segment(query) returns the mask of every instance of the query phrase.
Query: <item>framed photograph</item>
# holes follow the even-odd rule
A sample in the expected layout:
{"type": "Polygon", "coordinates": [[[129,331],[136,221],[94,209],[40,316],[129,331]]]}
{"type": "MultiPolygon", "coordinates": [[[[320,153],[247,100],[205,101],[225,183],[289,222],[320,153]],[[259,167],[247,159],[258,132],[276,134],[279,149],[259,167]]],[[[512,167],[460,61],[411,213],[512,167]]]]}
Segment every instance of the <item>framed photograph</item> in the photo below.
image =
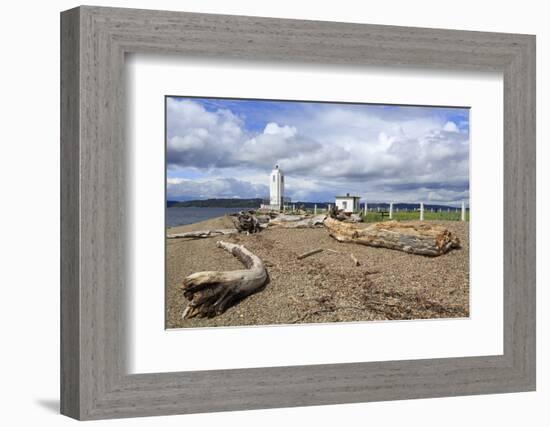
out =
{"type": "Polygon", "coordinates": [[[469,131],[469,108],[457,107],[343,103],[166,96],[166,125],[167,165],[166,328],[341,322],[354,321],[469,317],[469,131]],[[216,269],[237,269],[238,265],[217,248],[225,249],[247,263],[256,261],[256,265],[235,282],[234,272],[210,272],[216,269]],[[360,244],[352,247],[340,243],[349,241],[360,244]],[[236,245],[248,250],[240,255],[236,245]]]}
{"type": "Polygon", "coordinates": [[[535,388],[535,36],[477,32],[82,6],[61,13],[61,250],[61,412],[82,420],[528,391],[535,388]]]}

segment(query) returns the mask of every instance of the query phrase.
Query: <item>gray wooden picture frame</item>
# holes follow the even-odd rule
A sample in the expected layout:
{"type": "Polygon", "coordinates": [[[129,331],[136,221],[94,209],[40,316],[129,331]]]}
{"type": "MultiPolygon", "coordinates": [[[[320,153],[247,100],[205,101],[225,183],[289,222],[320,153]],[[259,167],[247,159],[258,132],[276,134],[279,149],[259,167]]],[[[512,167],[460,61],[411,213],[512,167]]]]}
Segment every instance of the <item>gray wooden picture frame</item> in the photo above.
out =
{"type": "Polygon", "coordinates": [[[96,419],[283,407],[525,391],[535,390],[535,36],[508,34],[232,16],[82,6],[61,13],[61,413],[79,419],[96,419]],[[145,374],[126,374],[125,282],[127,275],[125,214],[126,210],[125,99],[124,68],[125,54],[135,52],[235,59],[254,59],[353,66],[370,65],[426,67],[455,70],[486,70],[502,72],[504,81],[504,318],[503,355],[436,359],[145,374]]]}

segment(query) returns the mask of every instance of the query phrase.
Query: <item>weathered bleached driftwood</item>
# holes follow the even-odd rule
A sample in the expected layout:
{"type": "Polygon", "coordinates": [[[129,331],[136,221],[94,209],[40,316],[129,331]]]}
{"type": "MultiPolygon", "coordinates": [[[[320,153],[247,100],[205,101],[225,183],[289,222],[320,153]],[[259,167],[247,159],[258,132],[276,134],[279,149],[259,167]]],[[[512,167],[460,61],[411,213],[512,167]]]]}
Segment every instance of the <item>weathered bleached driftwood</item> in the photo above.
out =
{"type": "Polygon", "coordinates": [[[241,232],[255,233],[261,231],[262,228],[260,222],[256,217],[253,211],[246,212],[240,212],[237,214],[233,214],[232,217],[233,222],[237,230],[241,232]]]}
{"type": "Polygon", "coordinates": [[[311,250],[307,252],[301,254],[297,256],[297,259],[302,259],[321,252],[323,251],[323,248],[316,248],[318,249],[311,250]]]}
{"type": "Polygon", "coordinates": [[[357,214],[351,214],[348,220],[346,220],[353,223],[362,222],[363,222],[363,218],[361,215],[357,214]]]}
{"type": "Polygon", "coordinates": [[[266,224],[271,220],[271,216],[266,214],[259,215],[255,214],[256,218],[260,224],[266,224]]]}
{"type": "Polygon", "coordinates": [[[460,240],[443,226],[427,224],[416,224],[402,223],[395,221],[389,221],[373,224],[363,228],[355,224],[342,222],[330,217],[325,220],[324,224],[332,237],[341,242],[350,242],[369,246],[389,248],[415,254],[431,256],[439,256],[454,248],[460,248],[460,240]]]}
{"type": "Polygon", "coordinates": [[[328,212],[328,216],[332,218],[335,218],[341,221],[344,221],[349,220],[349,216],[345,215],[343,211],[338,209],[335,205],[333,205],[329,208],[328,212]]]}
{"type": "Polygon", "coordinates": [[[238,233],[238,229],[218,229],[216,230],[203,230],[195,231],[180,233],[168,234],[167,237],[169,239],[173,239],[186,238],[193,239],[213,237],[222,235],[226,235],[238,233]]]}
{"type": "Polygon", "coordinates": [[[327,216],[325,215],[317,215],[317,216],[305,218],[300,220],[284,221],[279,221],[275,220],[271,221],[270,225],[276,225],[283,228],[314,228],[318,226],[322,226],[324,221],[327,216]]]}
{"type": "Polygon", "coordinates": [[[270,221],[270,225],[279,225],[291,222],[297,222],[302,220],[306,217],[302,215],[295,215],[281,214],[276,217],[270,221]]]}
{"type": "Polygon", "coordinates": [[[183,280],[182,287],[185,297],[190,301],[183,313],[182,318],[203,317],[212,317],[223,313],[229,305],[246,297],[262,289],[267,282],[268,276],[263,261],[243,246],[223,241],[217,241],[216,246],[229,252],[236,257],[246,266],[246,270],[224,271],[209,271],[199,272],[189,275],[183,280]]]}

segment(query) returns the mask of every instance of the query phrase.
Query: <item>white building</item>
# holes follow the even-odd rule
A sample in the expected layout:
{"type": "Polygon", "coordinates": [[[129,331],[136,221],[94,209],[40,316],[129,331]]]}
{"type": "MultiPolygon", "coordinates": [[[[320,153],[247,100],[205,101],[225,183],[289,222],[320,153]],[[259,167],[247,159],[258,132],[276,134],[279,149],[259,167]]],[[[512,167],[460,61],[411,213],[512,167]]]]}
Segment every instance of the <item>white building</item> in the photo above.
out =
{"type": "Polygon", "coordinates": [[[341,210],[345,213],[351,213],[358,212],[360,209],[359,201],[360,203],[360,196],[352,196],[348,193],[344,196],[336,196],[335,203],[337,210],[341,210]]]}
{"type": "Polygon", "coordinates": [[[284,175],[282,171],[277,164],[272,171],[270,175],[270,196],[269,205],[261,205],[261,209],[279,210],[283,210],[283,204],[285,199],[284,194],[284,175]]]}

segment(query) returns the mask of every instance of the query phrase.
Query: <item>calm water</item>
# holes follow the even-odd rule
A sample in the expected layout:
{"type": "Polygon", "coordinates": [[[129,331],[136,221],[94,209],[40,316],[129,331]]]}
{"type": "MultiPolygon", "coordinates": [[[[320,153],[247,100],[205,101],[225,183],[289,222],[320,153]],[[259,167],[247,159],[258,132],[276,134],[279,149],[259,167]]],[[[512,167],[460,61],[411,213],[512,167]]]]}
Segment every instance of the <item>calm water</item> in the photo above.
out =
{"type": "Polygon", "coordinates": [[[166,209],[166,226],[169,227],[190,224],[222,216],[226,214],[249,210],[251,208],[228,208],[206,207],[202,208],[198,207],[171,207],[166,209]]]}

